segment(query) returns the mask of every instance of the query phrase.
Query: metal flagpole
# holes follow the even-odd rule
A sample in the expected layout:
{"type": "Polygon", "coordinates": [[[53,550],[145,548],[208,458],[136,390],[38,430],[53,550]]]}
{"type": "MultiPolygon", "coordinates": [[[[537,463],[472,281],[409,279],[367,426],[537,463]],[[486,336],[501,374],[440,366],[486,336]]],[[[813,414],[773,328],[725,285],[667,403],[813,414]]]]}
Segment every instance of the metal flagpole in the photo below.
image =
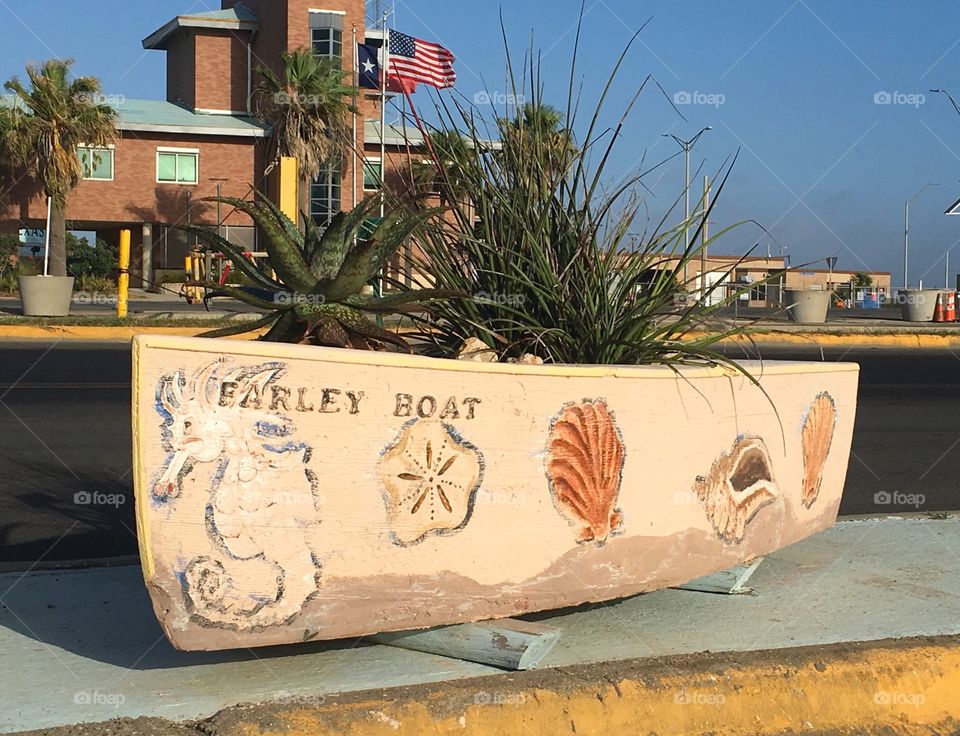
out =
{"type": "Polygon", "coordinates": [[[386,175],[386,153],[385,136],[386,114],[385,110],[386,106],[387,81],[390,65],[390,47],[389,32],[387,28],[387,21],[388,15],[385,10],[382,17],[383,46],[384,52],[381,69],[381,125],[380,129],[381,145],[380,171],[381,187],[381,200],[380,213],[381,219],[385,214],[385,207],[386,189],[385,185],[386,175]]]}
{"type": "MultiPolygon", "coordinates": [[[[385,217],[386,184],[386,149],[385,140],[387,79],[389,68],[389,32],[387,28],[387,21],[388,15],[385,10],[382,17],[382,47],[384,51],[381,68],[381,100],[380,133],[381,142],[380,171],[380,215],[381,219],[385,217]]],[[[381,297],[383,293],[383,271],[375,279],[374,293],[377,298],[381,297]]],[[[382,316],[378,314],[377,319],[378,325],[382,326],[382,316]]]]}
{"type": "Polygon", "coordinates": [[[357,40],[356,24],[354,23],[352,27],[352,44],[354,64],[354,86],[353,105],[354,109],[352,117],[352,138],[351,149],[353,150],[352,159],[352,205],[354,208],[358,205],[357,198],[357,172],[358,154],[361,154],[359,161],[361,168],[363,164],[362,157],[362,149],[357,151],[358,88],[360,81],[360,75],[357,40]]]}

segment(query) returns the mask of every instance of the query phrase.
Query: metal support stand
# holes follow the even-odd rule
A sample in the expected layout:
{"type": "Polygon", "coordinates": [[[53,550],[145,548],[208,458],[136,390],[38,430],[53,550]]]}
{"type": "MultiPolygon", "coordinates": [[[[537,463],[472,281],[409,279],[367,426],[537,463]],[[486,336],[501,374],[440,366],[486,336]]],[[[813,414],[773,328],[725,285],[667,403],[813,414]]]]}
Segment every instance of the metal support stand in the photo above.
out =
{"type": "Polygon", "coordinates": [[[509,670],[526,670],[535,668],[557,642],[560,634],[559,630],[548,625],[511,619],[503,619],[434,628],[425,630],[383,633],[370,637],[372,642],[489,665],[509,670]]]}
{"type": "Polygon", "coordinates": [[[677,587],[678,589],[702,592],[716,593],[728,595],[749,594],[753,592],[752,588],[746,587],[746,583],[763,560],[762,556],[746,563],[699,578],[677,587]]]}

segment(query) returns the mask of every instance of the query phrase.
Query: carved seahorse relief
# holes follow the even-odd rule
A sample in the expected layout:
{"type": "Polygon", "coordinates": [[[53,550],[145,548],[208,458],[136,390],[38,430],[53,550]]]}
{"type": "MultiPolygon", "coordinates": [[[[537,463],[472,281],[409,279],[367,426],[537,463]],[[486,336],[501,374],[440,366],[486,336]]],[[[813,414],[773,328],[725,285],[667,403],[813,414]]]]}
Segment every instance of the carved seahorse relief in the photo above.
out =
{"type": "Polygon", "coordinates": [[[215,466],[203,520],[211,548],[189,560],[178,573],[187,609],[201,625],[246,631],[290,622],[318,590],[322,565],[309,544],[308,529],[317,523],[317,475],[311,470],[312,446],[293,440],[295,426],[287,416],[264,410],[266,389],[286,370],[284,363],[274,362],[231,369],[226,358],[201,366],[188,381],[182,371],[162,377],[157,386],[156,409],[163,418],[162,431],[167,460],[151,490],[155,504],[176,504],[183,491],[183,482],[198,465],[211,464],[215,466]],[[290,479],[298,478],[300,486],[291,488],[290,479]]]}

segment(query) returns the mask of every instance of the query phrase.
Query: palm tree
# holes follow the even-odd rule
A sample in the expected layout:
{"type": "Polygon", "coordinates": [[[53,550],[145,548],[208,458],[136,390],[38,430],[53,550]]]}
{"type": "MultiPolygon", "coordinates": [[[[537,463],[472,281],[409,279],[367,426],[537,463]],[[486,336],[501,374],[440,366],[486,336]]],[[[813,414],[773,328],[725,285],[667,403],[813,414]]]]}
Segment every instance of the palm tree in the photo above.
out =
{"type": "Polygon", "coordinates": [[[562,113],[551,106],[538,102],[524,104],[515,117],[501,119],[499,125],[503,148],[503,155],[514,158],[520,166],[519,170],[530,171],[532,178],[540,179],[551,190],[558,179],[566,174],[577,154],[577,148],[574,142],[572,131],[563,128],[564,117],[562,113]]]}
{"type": "Polygon", "coordinates": [[[455,199],[465,188],[465,178],[472,158],[469,148],[472,143],[456,130],[438,130],[428,132],[430,156],[436,155],[436,161],[432,160],[415,161],[412,165],[412,172],[414,183],[424,189],[440,193],[441,201],[455,199]],[[438,170],[438,162],[442,170],[438,170]]]}
{"type": "Polygon", "coordinates": [[[326,165],[338,163],[346,147],[351,145],[347,115],[358,111],[347,101],[356,95],[357,89],[345,83],[346,73],[338,59],[318,56],[307,47],[284,53],[281,75],[264,66],[257,69],[264,79],[256,86],[257,115],[271,126],[271,152],[274,157],[287,156],[297,159],[301,180],[301,205],[305,204],[309,196],[309,182],[315,179],[326,165]]]}
{"type": "Polygon", "coordinates": [[[100,104],[102,88],[98,78],[87,76],[69,78],[73,60],[50,59],[40,66],[28,65],[26,71],[29,81],[29,89],[14,76],[3,87],[14,95],[12,105],[0,107],[0,159],[8,168],[19,169],[35,182],[51,202],[51,214],[49,265],[51,276],[66,276],[66,238],[65,213],[67,196],[83,177],[83,170],[78,151],[79,146],[106,146],[117,138],[117,113],[108,105],[100,104]]]}

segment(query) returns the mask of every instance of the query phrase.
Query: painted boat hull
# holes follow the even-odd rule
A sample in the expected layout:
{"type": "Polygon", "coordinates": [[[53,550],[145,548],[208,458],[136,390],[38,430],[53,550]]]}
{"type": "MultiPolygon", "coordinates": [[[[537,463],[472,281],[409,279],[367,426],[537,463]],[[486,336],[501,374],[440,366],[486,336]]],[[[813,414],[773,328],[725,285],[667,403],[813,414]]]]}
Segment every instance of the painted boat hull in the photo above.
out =
{"type": "Polygon", "coordinates": [[[762,391],[740,375],[718,368],[668,368],[502,365],[264,343],[144,336],[134,339],[133,429],[137,519],[143,571],[155,611],[171,643],[183,650],[212,650],[338,638],[496,618],[616,598],[672,586],[784,547],[833,525],[838,512],[852,440],[859,368],[855,364],[771,363],[746,365],[760,380],[762,391]]]}

